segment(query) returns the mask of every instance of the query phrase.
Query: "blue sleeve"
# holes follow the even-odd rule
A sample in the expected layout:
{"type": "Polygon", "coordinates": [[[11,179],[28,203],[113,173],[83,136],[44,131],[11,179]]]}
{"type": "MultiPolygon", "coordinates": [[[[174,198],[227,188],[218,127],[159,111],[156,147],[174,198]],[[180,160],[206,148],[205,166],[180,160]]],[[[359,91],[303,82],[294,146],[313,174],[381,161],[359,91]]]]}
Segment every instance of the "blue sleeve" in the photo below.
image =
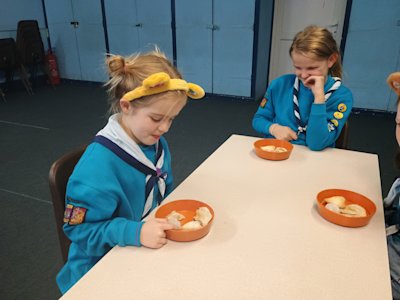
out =
{"type": "Polygon", "coordinates": [[[312,150],[317,151],[325,149],[325,148],[333,145],[339,136],[341,131],[351,112],[353,105],[353,97],[349,89],[342,87],[333,93],[326,103],[320,104],[312,104],[310,115],[307,126],[306,145],[312,150]],[[339,105],[346,106],[345,111],[339,112],[339,105]],[[340,113],[338,117],[337,113],[340,113]]]}
{"type": "Polygon", "coordinates": [[[271,85],[267,90],[263,100],[262,100],[258,109],[253,118],[252,125],[255,131],[256,131],[267,136],[271,136],[269,132],[269,129],[273,122],[275,116],[275,112],[273,102],[273,95],[271,85]]]}
{"type": "Polygon", "coordinates": [[[83,184],[76,180],[72,180],[68,183],[66,203],[76,207],[85,209],[84,222],[73,226],[66,222],[64,226],[64,231],[68,238],[74,243],[78,244],[80,248],[90,256],[102,256],[112,247],[116,245],[125,246],[127,245],[140,246],[140,233],[143,222],[137,222],[120,217],[114,217],[118,204],[115,195],[107,194],[92,187],[83,184]]]}

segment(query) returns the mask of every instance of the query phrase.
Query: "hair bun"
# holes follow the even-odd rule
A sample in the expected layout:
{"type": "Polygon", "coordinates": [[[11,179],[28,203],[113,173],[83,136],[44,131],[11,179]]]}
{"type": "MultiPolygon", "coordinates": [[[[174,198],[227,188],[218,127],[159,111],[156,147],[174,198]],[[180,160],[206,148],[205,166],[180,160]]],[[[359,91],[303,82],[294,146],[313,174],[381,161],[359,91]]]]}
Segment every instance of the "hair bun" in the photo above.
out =
{"type": "Polygon", "coordinates": [[[111,76],[123,74],[125,69],[125,61],[124,57],[117,55],[112,55],[108,57],[107,60],[108,71],[111,76]]]}

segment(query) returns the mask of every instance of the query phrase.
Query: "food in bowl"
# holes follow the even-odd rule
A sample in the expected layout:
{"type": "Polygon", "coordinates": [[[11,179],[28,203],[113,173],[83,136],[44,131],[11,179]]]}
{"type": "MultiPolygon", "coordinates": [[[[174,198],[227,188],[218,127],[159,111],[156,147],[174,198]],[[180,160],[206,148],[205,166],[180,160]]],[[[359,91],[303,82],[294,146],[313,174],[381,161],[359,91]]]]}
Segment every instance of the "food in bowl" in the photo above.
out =
{"type": "Polygon", "coordinates": [[[293,149],[293,145],[287,141],[269,138],[264,139],[256,140],[253,145],[254,146],[254,150],[257,156],[264,159],[277,161],[282,160],[288,159],[293,149]]]}
{"type": "Polygon", "coordinates": [[[276,152],[278,153],[283,152],[287,152],[288,150],[286,148],[282,147],[277,147],[273,145],[268,145],[266,146],[262,146],[261,149],[268,152],[276,152]]]}
{"type": "Polygon", "coordinates": [[[174,210],[169,214],[166,217],[168,223],[172,225],[177,229],[180,229],[181,227],[181,223],[179,222],[185,218],[185,216],[179,213],[174,210]]]}
{"type": "Polygon", "coordinates": [[[337,206],[339,208],[344,208],[345,206],[346,198],[342,196],[331,196],[333,197],[326,198],[323,200],[332,206],[337,206]]]}
{"type": "Polygon", "coordinates": [[[365,208],[360,205],[356,204],[350,204],[346,205],[346,198],[342,196],[331,196],[333,197],[325,198],[324,201],[326,203],[325,208],[336,213],[349,217],[365,217],[367,216],[367,212],[365,208]]]}
{"type": "Polygon", "coordinates": [[[180,199],[182,200],[177,200],[166,203],[160,206],[155,213],[155,218],[165,218],[173,211],[174,211],[184,216],[185,218],[181,220],[177,220],[182,227],[187,223],[191,221],[198,221],[196,222],[204,221],[203,217],[201,217],[201,213],[197,213],[197,217],[196,216],[196,211],[202,207],[206,207],[211,214],[211,219],[203,223],[209,222],[207,224],[197,229],[193,229],[189,230],[180,228],[181,229],[175,229],[165,230],[167,239],[180,242],[185,242],[194,241],[202,238],[209,233],[213,223],[215,216],[213,208],[208,204],[204,202],[196,200],[188,199],[180,199]],[[198,220],[195,220],[195,217],[198,218],[198,220]]]}
{"type": "Polygon", "coordinates": [[[366,226],[370,221],[376,212],[376,204],[370,199],[363,195],[353,191],[341,189],[326,189],[319,192],[316,197],[317,199],[317,205],[318,211],[323,218],[335,224],[347,227],[359,227],[366,226]],[[338,195],[344,198],[344,207],[340,208],[337,204],[343,205],[341,198],[337,198],[338,195]],[[364,209],[365,209],[366,215],[362,217],[364,209]],[[354,210],[358,212],[354,214],[354,210]],[[343,208],[345,213],[342,213],[343,208]]]}
{"type": "Polygon", "coordinates": [[[193,221],[189,221],[189,222],[184,224],[181,228],[181,229],[186,230],[196,230],[202,228],[202,226],[200,222],[199,221],[191,220],[193,221]]]}
{"type": "Polygon", "coordinates": [[[189,220],[183,215],[178,212],[173,211],[166,216],[167,221],[177,229],[190,230],[196,230],[201,228],[207,225],[210,221],[212,219],[212,215],[210,211],[207,207],[199,207],[196,211],[195,215],[194,215],[193,219],[189,220]]]}

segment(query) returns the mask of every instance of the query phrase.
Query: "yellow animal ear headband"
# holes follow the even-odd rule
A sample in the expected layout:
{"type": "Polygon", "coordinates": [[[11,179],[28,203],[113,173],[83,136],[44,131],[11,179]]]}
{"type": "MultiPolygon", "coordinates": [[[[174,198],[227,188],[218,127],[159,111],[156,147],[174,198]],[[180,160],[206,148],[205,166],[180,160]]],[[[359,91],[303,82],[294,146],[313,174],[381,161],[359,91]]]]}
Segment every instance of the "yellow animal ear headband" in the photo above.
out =
{"type": "Polygon", "coordinates": [[[395,92],[400,98],[400,72],[395,72],[391,74],[390,74],[387,79],[387,82],[391,88],[395,91],[395,92]]]}
{"type": "Polygon", "coordinates": [[[123,95],[122,100],[131,101],[142,97],[174,90],[180,90],[185,91],[187,96],[193,99],[198,99],[202,98],[205,94],[204,90],[198,85],[192,83],[188,83],[184,80],[180,79],[171,79],[167,73],[163,72],[159,72],[151,75],[143,81],[142,85],[127,93],[123,95]]]}

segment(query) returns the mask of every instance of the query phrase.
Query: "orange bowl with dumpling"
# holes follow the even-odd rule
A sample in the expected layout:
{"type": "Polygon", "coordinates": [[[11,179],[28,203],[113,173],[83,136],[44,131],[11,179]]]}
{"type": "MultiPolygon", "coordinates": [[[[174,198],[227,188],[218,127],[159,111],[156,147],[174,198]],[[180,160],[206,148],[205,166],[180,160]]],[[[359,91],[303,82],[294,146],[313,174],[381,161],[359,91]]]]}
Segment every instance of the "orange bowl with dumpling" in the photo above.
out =
{"type": "Polygon", "coordinates": [[[317,200],[318,210],[321,216],[327,220],[335,224],[347,227],[361,227],[367,225],[376,212],[376,207],[375,203],[365,196],[356,192],[347,190],[337,189],[327,189],[317,193],[317,200]]]}
{"type": "Polygon", "coordinates": [[[269,138],[261,139],[254,142],[253,147],[254,145],[254,150],[257,156],[264,159],[271,160],[284,160],[289,158],[293,149],[293,145],[287,141],[269,138]]]}
{"type": "Polygon", "coordinates": [[[176,200],[163,205],[158,208],[155,214],[155,218],[165,218],[172,224],[178,223],[179,228],[165,231],[168,239],[182,242],[198,240],[208,234],[211,228],[214,218],[214,212],[211,206],[203,202],[196,200],[185,199],[181,200],[176,200]]]}

